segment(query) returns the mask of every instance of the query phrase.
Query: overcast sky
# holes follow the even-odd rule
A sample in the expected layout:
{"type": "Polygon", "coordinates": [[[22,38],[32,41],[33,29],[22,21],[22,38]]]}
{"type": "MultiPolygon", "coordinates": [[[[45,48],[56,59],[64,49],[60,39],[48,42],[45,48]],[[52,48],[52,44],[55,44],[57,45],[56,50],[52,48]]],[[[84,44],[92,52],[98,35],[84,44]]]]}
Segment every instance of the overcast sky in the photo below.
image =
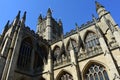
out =
{"type": "MultiPolygon", "coordinates": [[[[26,25],[30,27],[32,30],[36,31],[36,29],[37,19],[40,13],[44,16],[46,16],[47,9],[50,8],[51,8],[53,13],[53,17],[57,20],[61,19],[63,23],[64,31],[64,33],[68,32],[72,29],[75,29],[75,23],[78,23],[79,26],[88,21],[92,20],[91,14],[92,15],[93,13],[96,17],[97,16],[95,6],[95,0],[0,0],[0,32],[1,34],[4,27],[4,26],[9,19],[11,23],[17,14],[20,9],[21,11],[21,18],[23,15],[24,11],[27,11],[27,14],[26,25]]],[[[99,2],[109,11],[110,11],[112,15],[116,22],[120,25],[120,0],[96,0],[99,2]]]]}

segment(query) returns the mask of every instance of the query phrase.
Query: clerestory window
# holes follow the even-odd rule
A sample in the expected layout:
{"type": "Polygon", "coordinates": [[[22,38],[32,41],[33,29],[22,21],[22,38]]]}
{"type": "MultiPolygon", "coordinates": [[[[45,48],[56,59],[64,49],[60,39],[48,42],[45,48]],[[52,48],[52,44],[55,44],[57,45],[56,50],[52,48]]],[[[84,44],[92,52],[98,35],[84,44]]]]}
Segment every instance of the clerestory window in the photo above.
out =
{"type": "Polygon", "coordinates": [[[86,37],[85,41],[86,47],[87,48],[96,47],[94,46],[99,45],[99,41],[98,38],[96,34],[92,32],[89,32],[87,36],[86,37]]]}
{"type": "Polygon", "coordinates": [[[90,56],[98,54],[102,52],[102,49],[100,45],[98,36],[93,32],[88,32],[88,33],[85,39],[85,45],[87,53],[88,53],[87,56],[90,56]]]}

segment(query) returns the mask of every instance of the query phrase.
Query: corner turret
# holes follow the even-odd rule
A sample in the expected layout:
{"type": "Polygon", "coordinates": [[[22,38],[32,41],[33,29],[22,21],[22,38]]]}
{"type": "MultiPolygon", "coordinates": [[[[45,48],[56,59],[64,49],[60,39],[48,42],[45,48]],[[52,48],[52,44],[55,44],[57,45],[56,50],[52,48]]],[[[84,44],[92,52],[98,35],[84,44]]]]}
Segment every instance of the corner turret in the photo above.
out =
{"type": "Polygon", "coordinates": [[[99,3],[100,2],[95,1],[96,8],[96,12],[97,12],[99,17],[103,17],[102,16],[108,13],[108,11],[106,11],[105,7],[99,3]]]}

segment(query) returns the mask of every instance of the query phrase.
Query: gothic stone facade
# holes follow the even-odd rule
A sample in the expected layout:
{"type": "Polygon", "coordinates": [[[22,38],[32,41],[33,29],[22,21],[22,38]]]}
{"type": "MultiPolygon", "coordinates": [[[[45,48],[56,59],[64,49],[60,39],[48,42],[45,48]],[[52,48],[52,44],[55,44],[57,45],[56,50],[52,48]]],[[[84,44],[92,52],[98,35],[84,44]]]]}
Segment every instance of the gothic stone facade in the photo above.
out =
{"type": "Polygon", "coordinates": [[[87,24],[82,24],[84,25],[78,26],[76,23],[76,29],[69,32],[64,35],[63,34],[62,22],[61,20],[57,21],[52,17],[52,13],[50,9],[48,9],[46,18],[41,16],[41,14],[38,18],[37,31],[36,33],[28,27],[25,25],[26,15],[26,11],[24,14],[22,18],[20,20],[20,10],[16,17],[10,25],[8,21],[1,36],[0,37],[0,76],[1,80],[120,80],[120,33],[119,26],[116,24],[111,15],[100,3],[96,2],[96,9],[98,16],[98,18],[93,17],[92,21],[87,22],[87,24]]]}

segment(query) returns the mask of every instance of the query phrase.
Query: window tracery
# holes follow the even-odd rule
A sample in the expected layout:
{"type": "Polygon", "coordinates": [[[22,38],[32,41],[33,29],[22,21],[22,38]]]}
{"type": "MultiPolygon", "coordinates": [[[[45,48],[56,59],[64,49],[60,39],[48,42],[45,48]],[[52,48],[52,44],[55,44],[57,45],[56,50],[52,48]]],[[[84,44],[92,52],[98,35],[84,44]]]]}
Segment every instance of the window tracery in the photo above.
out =
{"type": "Polygon", "coordinates": [[[109,80],[109,78],[105,67],[97,64],[92,64],[87,70],[85,74],[84,75],[84,79],[87,80],[109,80]]]}
{"type": "Polygon", "coordinates": [[[73,76],[70,74],[66,72],[64,72],[59,76],[58,80],[73,80],[73,76]]]}
{"type": "Polygon", "coordinates": [[[58,58],[60,54],[60,49],[57,45],[57,47],[55,47],[54,51],[53,62],[54,60],[54,65],[57,66],[59,62],[60,63],[59,59],[58,61],[58,58]]]}
{"type": "Polygon", "coordinates": [[[32,45],[28,37],[27,39],[23,40],[21,46],[19,53],[17,64],[17,67],[24,70],[29,70],[30,69],[31,57],[32,49],[32,45]]]}
{"type": "Polygon", "coordinates": [[[88,53],[90,53],[88,55],[99,53],[103,50],[101,49],[100,45],[99,40],[96,34],[92,32],[88,32],[88,33],[85,39],[85,45],[87,52],[88,53]]]}
{"type": "Polygon", "coordinates": [[[60,47],[56,46],[53,52],[54,54],[53,58],[54,66],[58,66],[64,64],[65,64],[70,61],[68,55],[66,53],[64,47],[63,49],[63,45],[61,50],[60,47]]]}

